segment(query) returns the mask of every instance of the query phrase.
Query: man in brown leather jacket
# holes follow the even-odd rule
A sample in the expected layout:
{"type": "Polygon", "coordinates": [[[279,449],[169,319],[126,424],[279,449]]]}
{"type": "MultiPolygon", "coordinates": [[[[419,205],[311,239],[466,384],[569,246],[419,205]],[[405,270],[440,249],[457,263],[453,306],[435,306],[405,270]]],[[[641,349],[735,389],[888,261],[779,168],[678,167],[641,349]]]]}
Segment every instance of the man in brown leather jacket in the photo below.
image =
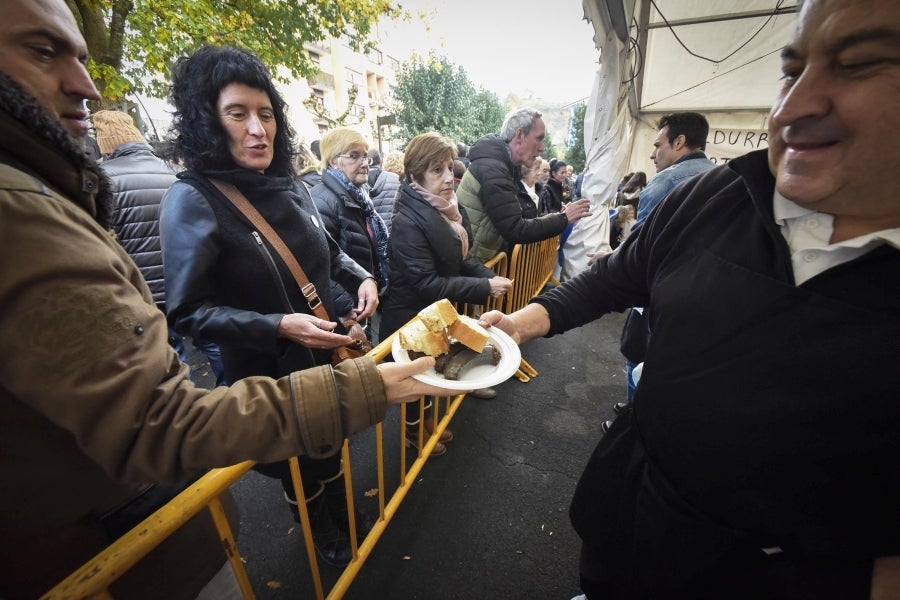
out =
{"type": "MultiPolygon", "coordinates": [[[[140,271],[109,231],[109,183],[82,149],[88,126],[84,100],[100,98],[85,68],[88,50],[64,0],[10,0],[0,27],[0,252],[3,256],[0,280],[0,456],[0,533],[6,550],[0,571],[0,597],[37,597],[109,543],[100,518],[131,498],[145,484],[178,481],[204,469],[250,460],[271,462],[302,454],[322,456],[338,452],[345,437],[383,419],[388,404],[449,393],[411,380],[411,375],[431,368],[432,358],[411,363],[376,365],[370,357],[298,372],[278,380],[256,377],[210,391],[193,386],[187,368],[168,344],[166,318],[156,307],[140,271]]],[[[148,588],[139,565],[112,592],[122,597],[193,598],[225,561],[220,552],[203,552],[186,545],[203,543],[203,536],[186,535],[166,543],[163,559],[149,571],[145,560],[143,575],[154,579],[148,588]]]]}

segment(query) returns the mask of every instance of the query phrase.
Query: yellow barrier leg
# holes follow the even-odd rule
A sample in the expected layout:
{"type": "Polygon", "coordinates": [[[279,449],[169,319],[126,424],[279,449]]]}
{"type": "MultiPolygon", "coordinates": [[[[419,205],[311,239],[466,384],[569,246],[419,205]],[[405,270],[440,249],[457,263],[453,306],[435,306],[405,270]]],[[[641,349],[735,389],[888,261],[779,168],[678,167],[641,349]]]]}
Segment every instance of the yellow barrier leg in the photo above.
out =
{"type": "Polygon", "coordinates": [[[344,481],[348,514],[349,534],[351,544],[352,556],[354,559],[358,557],[357,528],[355,517],[355,505],[353,493],[352,480],[351,463],[349,451],[349,444],[346,438],[342,448],[342,467],[344,474],[344,481]]]}
{"type": "Polygon", "coordinates": [[[245,600],[254,600],[255,596],[241,557],[236,546],[235,540],[224,509],[220,499],[216,497],[210,501],[208,507],[221,541],[225,553],[245,600]]]}
{"type": "Polygon", "coordinates": [[[312,530],[307,508],[305,495],[302,488],[302,482],[299,464],[297,457],[293,457],[289,459],[290,469],[301,522],[308,559],[317,600],[324,600],[324,594],[317,561],[317,557],[312,536],[312,530]]]}
{"type": "Polygon", "coordinates": [[[531,377],[537,377],[538,373],[528,362],[522,359],[520,366],[520,370],[531,377]]]}

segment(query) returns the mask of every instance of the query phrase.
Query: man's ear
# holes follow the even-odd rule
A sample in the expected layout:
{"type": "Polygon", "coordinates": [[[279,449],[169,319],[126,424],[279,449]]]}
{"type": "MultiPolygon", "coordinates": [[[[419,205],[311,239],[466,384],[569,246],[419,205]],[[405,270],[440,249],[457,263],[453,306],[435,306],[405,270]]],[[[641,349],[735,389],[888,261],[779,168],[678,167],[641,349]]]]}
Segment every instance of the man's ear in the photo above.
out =
{"type": "Polygon", "coordinates": [[[674,141],[673,146],[674,150],[679,150],[686,146],[686,138],[684,134],[679,134],[674,141]]]}

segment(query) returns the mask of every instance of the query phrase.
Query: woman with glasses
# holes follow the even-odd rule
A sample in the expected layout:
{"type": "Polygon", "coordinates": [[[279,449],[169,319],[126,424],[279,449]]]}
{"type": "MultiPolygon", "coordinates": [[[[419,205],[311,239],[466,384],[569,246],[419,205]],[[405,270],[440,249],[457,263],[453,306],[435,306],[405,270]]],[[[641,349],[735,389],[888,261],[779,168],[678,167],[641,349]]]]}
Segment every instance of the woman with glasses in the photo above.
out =
{"type": "MultiPolygon", "coordinates": [[[[374,275],[382,297],[386,294],[388,286],[388,230],[383,220],[378,214],[368,194],[367,185],[369,171],[368,144],[359,132],[348,128],[340,128],[328,131],[319,142],[322,162],[322,182],[311,189],[311,195],[317,207],[326,230],[345,253],[364,269],[374,275]]],[[[362,303],[364,300],[335,282],[332,292],[335,303],[339,305],[362,303]]],[[[372,338],[376,337],[377,327],[366,327],[367,334],[372,338]]]]}

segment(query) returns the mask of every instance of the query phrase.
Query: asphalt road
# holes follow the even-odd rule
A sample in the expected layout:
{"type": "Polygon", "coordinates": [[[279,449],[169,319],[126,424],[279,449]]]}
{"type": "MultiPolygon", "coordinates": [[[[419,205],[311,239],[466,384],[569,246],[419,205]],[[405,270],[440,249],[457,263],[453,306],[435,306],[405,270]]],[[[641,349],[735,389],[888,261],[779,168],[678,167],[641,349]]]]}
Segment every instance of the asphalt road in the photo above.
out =
{"type": "MultiPolygon", "coordinates": [[[[527,384],[513,378],[497,387],[498,397],[493,400],[466,398],[450,425],[455,437],[446,454],[428,461],[407,497],[345,596],[349,600],[569,599],[579,594],[577,563],[580,544],[568,520],[568,506],[579,475],[600,436],[600,422],[613,418],[613,404],[625,398],[624,360],[618,350],[624,315],[614,314],[561,336],[531,341],[522,347],[522,355],[540,374],[527,384]]],[[[251,471],[232,488],[241,510],[241,529],[238,544],[258,599],[314,599],[304,544],[281,494],[280,483],[251,471]]],[[[373,474],[374,436],[370,430],[351,438],[356,506],[377,513],[376,501],[364,492],[378,486],[373,474]]],[[[385,421],[386,455],[399,445],[398,409],[393,408],[385,421]]],[[[209,384],[209,371],[196,351],[190,356],[196,379],[209,384]]],[[[326,593],[340,572],[322,564],[322,575],[326,593]]],[[[389,472],[386,488],[391,489],[400,475],[389,472]]]]}

